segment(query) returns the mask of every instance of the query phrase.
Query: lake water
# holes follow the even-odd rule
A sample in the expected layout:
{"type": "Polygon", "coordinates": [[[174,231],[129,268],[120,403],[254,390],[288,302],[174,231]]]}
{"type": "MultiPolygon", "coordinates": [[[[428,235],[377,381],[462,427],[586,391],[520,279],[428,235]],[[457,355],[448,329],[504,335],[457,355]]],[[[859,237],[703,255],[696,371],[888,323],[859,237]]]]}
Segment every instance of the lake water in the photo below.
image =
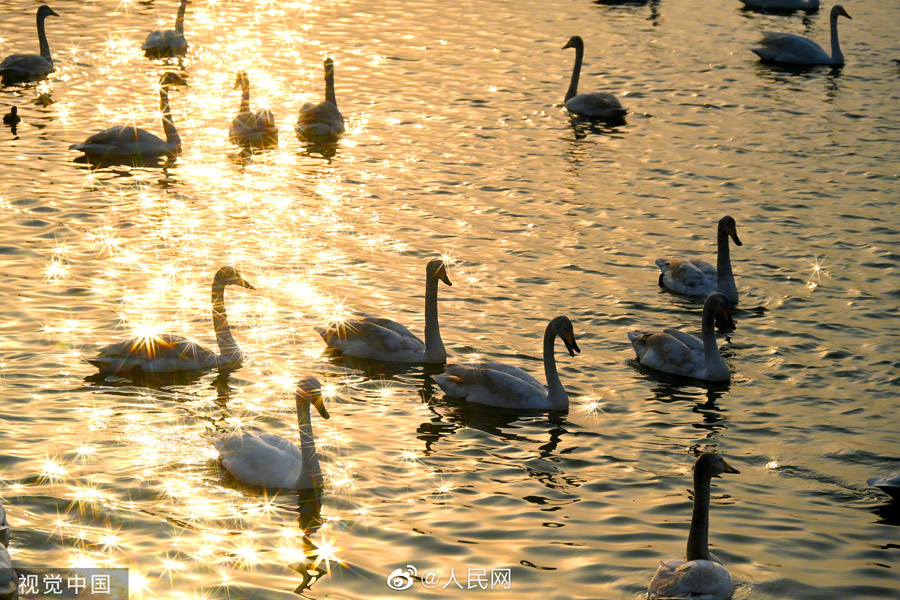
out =
{"type": "MultiPolygon", "coordinates": [[[[642,598],[659,560],[683,556],[691,510],[691,468],[698,451],[717,450],[742,473],[714,480],[709,542],[736,579],[735,599],[900,599],[900,510],[865,479],[900,470],[897,418],[900,377],[900,169],[900,2],[848,1],[840,27],[846,67],[785,70],[759,64],[749,49],[765,29],[807,34],[828,47],[828,4],[816,14],[771,15],[744,11],[738,1],[660,0],[615,7],[582,1],[191,2],[186,19],[188,86],[169,93],[184,152],[169,168],[86,168],[67,147],[102,129],[131,121],[161,135],[156,81],[169,66],[144,59],[139,48],[148,30],[174,22],[175,2],[55,1],[46,27],[58,70],[43,86],[1,88],[0,108],[19,105],[18,135],[0,129],[0,496],[13,528],[10,549],[16,566],[128,566],[137,598],[378,598],[457,597],[585,599],[642,598]],[[440,287],[441,333],[456,361],[476,354],[516,364],[543,379],[539,344],[548,319],[568,314],[583,353],[571,359],[557,344],[557,362],[573,403],[567,414],[500,414],[446,398],[420,367],[383,375],[329,358],[313,326],[358,310],[393,317],[421,334],[424,264],[438,254],[451,258],[452,288],[440,287]],[[698,333],[700,304],[660,290],[655,258],[684,253],[715,260],[715,222],[733,215],[744,245],[731,251],[740,296],[736,331],[718,342],[734,374],[731,386],[703,386],[639,369],[626,336],[631,329],[677,327],[698,333]],[[246,361],[240,370],[156,389],[88,378],[96,371],[82,359],[148,324],[214,345],[208,296],[212,274],[225,263],[237,266],[257,291],[228,288],[227,310],[246,361]],[[327,483],[321,510],[294,493],[271,497],[228,480],[204,434],[243,422],[298,440],[292,390],[300,373],[313,373],[328,385],[331,421],[313,418],[327,483]],[[305,151],[292,132],[299,106],[323,98],[322,60],[335,59],[337,99],[349,127],[332,157],[305,151]],[[623,125],[574,123],[561,106],[575,54],[560,47],[575,33],[586,39],[581,91],[614,91],[631,111],[623,125]],[[247,157],[227,141],[240,93],[231,89],[238,68],[250,74],[253,106],[270,106],[282,131],[277,149],[247,157]],[[439,572],[438,588],[389,589],[387,574],[410,565],[439,572]],[[442,589],[452,570],[464,588],[478,573],[509,569],[509,590],[442,589]]],[[[37,51],[33,1],[0,0],[0,54],[37,51]]]]}

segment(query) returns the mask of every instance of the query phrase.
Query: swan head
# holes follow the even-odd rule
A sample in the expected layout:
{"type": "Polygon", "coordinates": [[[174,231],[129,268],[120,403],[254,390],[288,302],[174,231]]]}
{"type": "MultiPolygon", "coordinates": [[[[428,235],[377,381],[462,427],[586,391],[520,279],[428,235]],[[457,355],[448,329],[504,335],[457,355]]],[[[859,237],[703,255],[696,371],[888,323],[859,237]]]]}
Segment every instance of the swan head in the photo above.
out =
{"type": "Polygon", "coordinates": [[[181,86],[187,86],[188,84],[186,80],[180,75],[176,73],[172,72],[165,72],[161,77],[159,83],[160,87],[165,87],[170,85],[181,86]]]}
{"type": "Polygon", "coordinates": [[[215,274],[213,282],[213,287],[223,288],[228,285],[235,285],[246,288],[246,289],[255,290],[254,286],[253,286],[245,280],[237,269],[231,266],[223,266],[215,274]]]}
{"type": "Polygon", "coordinates": [[[574,37],[573,35],[562,49],[574,48],[578,49],[579,48],[584,49],[584,42],[580,36],[575,35],[574,37]]]}
{"type": "Polygon", "coordinates": [[[570,355],[573,356],[577,353],[580,353],[580,349],[577,344],[574,334],[574,328],[568,317],[564,316],[559,316],[551,320],[549,327],[552,332],[563,341],[570,355]]]}
{"type": "Polygon", "coordinates": [[[743,246],[736,232],[736,222],[731,216],[726,216],[721,218],[718,224],[718,229],[721,234],[723,232],[730,236],[736,245],[743,246]]]}
{"type": "Polygon", "coordinates": [[[695,463],[694,468],[695,474],[700,474],[710,478],[719,476],[724,473],[728,473],[739,474],[740,472],[727,463],[722,455],[710,452],[705,452],[699,456],[695,463]]]}
{"type": "Polygon", "coordinates": [[[242,89],[249,86],[249,79],[245,71],[241,70],[237,74],[233,89],[242,89]]]}
{"type": "Polygon", "coordinates": [[[333,77],[334,73],[334,62],[330,57],[325,59],[324,64],[323,62],[325,73],[325,78],[333,77]]]}
{"type": "Polygon", "coordinates": [[[56,12],[51,9],[48,5],[43,5],[38,8],[37,13],[37,19],[43,19],[49,16],[60,16],[56,12]]]}
{"type": "Polygon", "coordinates": [[[718,319],[721,324],[732,329],[736,329],[731,312],[731,304],[727,297],[723,294],[718,292],[714,292],[707,297],[704,307],[704,315],[708,311],[712,312],[718,319]]]}
{"type": "Polygon", "coordinates": [[[447,268],[447,264],[441,259],[432,259],[427,265],[426,269],[427,279],[438,279],[447,285],[452,287],[452,284],[448,277],[447,268]]]}
{"type": "Polygon", "coordinates": [[[295,394],[296,401],[299,409],[303,405],[313,404],[323,419],[331,418],[324,404],[324,400],[321,391],[321,384],[314,376],[302,376],[297,384],[295,394]]]}
{"type": "Polygon", "coordinates": [[[841,5],[835,5],[832,9],[830,15],[831,19],[835,19],[839,16],[843,16],[847,18],[852,20],[852,18],[841,5]]]}

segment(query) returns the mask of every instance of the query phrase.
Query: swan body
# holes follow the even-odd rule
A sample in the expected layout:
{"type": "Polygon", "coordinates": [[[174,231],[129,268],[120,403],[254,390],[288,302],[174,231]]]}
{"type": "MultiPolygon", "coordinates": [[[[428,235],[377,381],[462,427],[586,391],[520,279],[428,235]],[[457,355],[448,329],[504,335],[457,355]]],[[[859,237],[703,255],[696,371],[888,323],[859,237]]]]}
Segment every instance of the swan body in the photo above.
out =
{"type": "Polygon", "coordinates": [[[563,49],[576,48],[576,58],[570,83],[564,102],[566,109],[571,113],[588,117],[603,118],[623,118],[628,112],[616,97],[609,93],[586,93],[578,94],[577,90],[584,53],[584,42],[580,36],[572,36],[563,49]]]}
{"type": "Polygon", "coordinates": [[[180,56],[184,56],[188,48],[188,44],[184,36],[184,22],[187,0],[181,0],[175,23],[174,30],[155,30],[150,32],[141,47],[147,58],[153,59],[180,56]]]}
{"type": "Polygon", "coordinates": [[[169,105],[168,84],[185,84],[184,80],[175,73],[166,73],[161,77],[159,94],[163,128],[166,136],[164,141],[149,131],[131,126],[116,126],[102,131],[91,136],[81,143],[71,145],[69,149],[83,152],[89,159],[144,159],[177,154],[181,152],[181,140],[173,123],[169,105]]]}
{"type": "Polygon", "coordinates": [[[550,321],[545,331],[543,347],[543,359],[547,384],[546,388],[524,370],[500,363],[482,363],[475,365],[448,365],[443,374],[432,377],[448,396],[464,399],[469,402],[500,408],[517,409],[566,410],[568,406],[568,396],[559,378],[555,362],[554,349],[555,338],[560,337],[571,356],[580,351],[575,338],[571,321],[566,316],[559,316],[550,321]]]}
{"type": "Polygon", "coordinates": [[[245,484],[268,489],[303,489],[316,488],[321,485],[321,473],[310,418],[310,402],[314,405],[323,418],[330,418],[322,399],[319,382],[314,377],[304,377],[299,382],[295,393],[301,442],[300,448],[285,438],[252,430],[242,429],[231,433],[214,436],[211,441],[219,453],[222,465],[237,480],[245,484]]]}
{"type": "Polygon", "coordinates": [[[685,295],[705,297],[716,291],[724,294],[734,306],[738,303],[738,295],[730,259],[729,236],[739,246],[743,245],[737,234],[735,220],[728,215],[718,221],[717,232],[717,266],[715,267],[699,259],[657,259],[656,263],[661,271],[659,281],[660,285],[674,292],[685,295]]]}
{"type": "Polygon", "coordinates": [[[7,600],[16,600],[19,583],[17,575],[12,566],[11,558],[5,546],[0,545],[0,598],[7,600]]]}
{"type": "Polygon", "coordinates": [[[900,472],[898,472],[885,477],[870,478],[867,482],[870,486],[878,488],[896,500],[900,500],[900,472]]]}
{"type": "Polygon", "coordinates": [[[344,119],[337,106],[334,85],[334,65],[332,59],[328,58],[324,61],[326,88],[326,101],[316,104],[307,101],[300,109],[298,119],[295,129],[298,139],[316,143],[333,143],[345,131],[344,124],[344,119]]]}
{"type": "Polygon", "coordinates": [[[677,599],[700,600],[725,600],[731,597],[734,589],[733,581],[727,569],[709,552],[708,545],[709,513],[711,478],[724,473],[740,473],[717,454],[704,452],[697,460],[694,467],[694,506],[687,548],[686,560],[675,559],[661,562],[648,588],[648,599],[653,600],[677,599]]]}
{"type": "Polygon", "coordinates": [[[14,128],[21,120],[17,113],[17,106],[12,106],[8,114],[4,115],[3,119],[3,123],[14,128]]]}
{"type": "Polygon", "coordinates": [[[832,9],[830,15],[830,25],[832,54],[830,55],[817,43],[805,37],[793,34],[766,32],[759,46],[751,49],[762,61],[787,64],[812,66],[819,65],[844,65],[844,59],[839,43],[837,24],[837,20],[840,15],[852,19],[841,5],[835,5],[832,9]]]}
{"type": "Polygon", "coordinates": [[[364,359],[388,362],[430,364],[438,364],[446,362],[447,354],[440,334],[437,304],[438,281],[452,287],[445,264],[440,258],[429,261],[426,268],[425,321],[425,342],[421,340],[401,324],[389,319],[365,316],[315,328],[329,348],[338,350],[345,355],[364,359]]]}
{"type": "Polygon", "coordinates": [[[60,16],[47,5],[41,5],[37,11],[37,26],[40,49],[40,54],[13,54],[6,57],[0,64],[0,78],[4,83],[15,83],[42,80],[55,70],[46,35],[44,22],[47,16],[60,16]]]}
{"type": "Polygon", "coordinates": [[[730,370],[718,350],[715,334],[715,318],[719,317],[727,326],[734,328],[727,298],[720,293],[713,293],[705,301],[702,316],[702,340],[677,329],[667,329],[661,332],[650,333],[641,331],[628,332],[628,336],[633,346],[639,361],[642,365],[662,372],[714,382],[729,382],[731,377],[730,370]]]}
{"type": "Polygon", "coordinates": [[[810,11],[817,10],[820,4],[820,0],[740,0],[748,7],[766,10],[805,10],[810,11]]]}
{"type": "Polygon", "coordinates": [[[212,303],[213,321],[220,354],[215,353],[181,336],[166,334],[145,338],[138,338],[106,346],[100,350],[97,356],[86,361],[99,368],[101,375],[128,376],[135,373],[154,375],[188,371],[199,371],[240,365],[243,357],[232,335],[225,310],[224,290],[227,285],[236,285],[251,290],[255,288],[247,282],[235,268],[226,265],[217,271],[212,284],[212,303]]]}
{"type": "Polygon", "coordinates": [[[3,547],[7,547],[9,543],[10,535],[10,526],[8,520],[6,516],[5,510],[1,504],[0,507],[0,543],[3,547]]]}
{"type": "Polygon", "coordinates": [[[232,121],[229,131],[229,138],[233,143],[243,146],[260,147],[277,144],[278,132],[273,113],[268,109],[260,109],[254,112],[250,111],[250,91],[249,78],[244,70],[237,73],[234,89],[242,89],[242,99],[238,114],[232,121]]]}

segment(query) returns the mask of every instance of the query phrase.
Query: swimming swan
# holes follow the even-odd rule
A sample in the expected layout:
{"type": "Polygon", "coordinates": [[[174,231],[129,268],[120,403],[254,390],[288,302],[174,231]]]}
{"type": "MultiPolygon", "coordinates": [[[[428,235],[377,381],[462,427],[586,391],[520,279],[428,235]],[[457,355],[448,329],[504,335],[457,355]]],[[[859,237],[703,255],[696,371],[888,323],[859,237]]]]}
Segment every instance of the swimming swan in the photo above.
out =
{"type": "Polygon", "coordinates": [[[721,455],[710,453],[702,453],[694,464],[694,504],[685,560],[674,559],[662,561],[648,587],[648,599],[653,600],[673,599],[706,600],[725,600],[731,597],[734,588],[731,575],[718,559],[709,552],[708,543],[711,478],[724,473],[740,473],[725,461],[721,455]]]}
{"type": "Polygon", "coordinates": [[[46,35],[44,22],[47,16],[60,16],[47,5],[43,5],[38,8],[36,18],[40,49],[40,54],[13,54],[5,58],[0,65],[0,77],[4,84],[42,80],[55,70],[46,35]]]}
{"type": "Polygon", "coordinates": [[[425,302],[425,343],[401,324],[389,319],[365,316],[357,319],[352,319],[315,328],[329,348],[337,349],[344,355],[365,359],[389,362],[437,364],[446,362],[447,354],[441,337],[438,318],[437,297],[439,280],[452,287],[444,260],[434,258],[426,265],[425,302]]]}
{"type": "Polygon", "coordinates": [[[638,331],[629,332],[628,336],[642,365],[667,373],[715,382],[729,382],[731,377],[730,370],[718,351],[714,321],[717,316],[729,327],[734,328],[727,299],[722,293],[713,293],[705,301],[702,316],[702,341],[694,336],[672,328],[653,333],[638,331]]]}
{"type": "Polygon", "coordinates": [[[255,112],[250,111],[250,89],[249,78],[244,70],[238,72],[233,89],[242,89],[242,95],[241,104],[237,116],[233,119],[229,131],[229,138],[233,143],[243,146],[260,147],[277,144],[278,131],[273,113],[268,109],[260,109],[255,112]]]}
{"type": "Polygon", "coordinates": [[[737,246],[743,245],[736,232],[736,221],[728,215],[719,220],[717,227],[717,265],[714,269],[710,264],[698,259],[657,259],[656,263],[661,271],[659,285],[680,294],[705,297],[717,291],[725,295],[734,307],[739,300],[730,259],[729,235],[737,246]]]}
{"type": "Polygon", "coordinates": [[[820,0],[741,0],[747,7],[756,8],[767,10],[803,10],[810,11],[817,10],[820,4],[820,0]]]}
{"type": "Polygon", "coordinates": [[[15,129],[15,128],[21,120],[17,113],[17,106],[12,106],[8,114],[4,115],[3,119],[3,123],[15,129]]]}
{"type": "Polygon", "coordinates": [[[327,58],[324,62],[326,89],[326,100],[318,104],[307,102],[300,108],[298,120],[295,129],[298,139],[316,143],[333,143],[345,130],[343,117],[337,107],[334,86],[334,64],[331,58],[327,58]]]}
{"type": "Polygon", "coordinates": [[[16,573],[12,566],[11,558],[5,546],[0,545],[0,598],[10,598],[15,599],[17,596],[17,591],[19,584],[18,578],[16,573]]]}
{"type": "Polygon", "coordinates": [[[4,507],[0,504],[0,543],[3,547],[7,547],[9,543],[10,535],[10,525],[6,516],[4,507]]]}
{"type": "Polygon", "coordinates": [[[149,33],[141,48],[144,52],[146,57],[153,59],[178,56],[184,56],[188,48],[188,44],[184,36],[184,22],[187,0],[181,0],[177,14],[174,30],[154,30],[149,33]]]}
{"type": "Polygon", "coordinates": [[[900,472],[898,472],[885,477],[881,477],[871,478],[867,480],[868,485],[878,488],[896,500],[900,500],[900,472]]]}
{"type": "Polygon", "coordinates": [[[832,54],[828,55],[819,44],[805,37],[793,34],[765,32],[759,46],[750,49],[759,56],[762,61],[799,65],[844,65],[844,58],[839,45],[837,22],[838,16],[843,16],[852,19],[841,5],[835,5],[832,9],[830,15],[831,46],[832,54]]]}
{"type": "Polygon", "coordinates": [[[588,93],[578,94],[577,90],[584,53],[584,43],[581,37],[576,35],[571,37],[563,49],[576,48],[576,57],[570,84],[564,100],[565,106],[569,112],[588,117],[607,118],[623,118],[627,111],[616,97],[609,93],[588,93]]]}
{"type": "Polygon", "coordinates": [[[226,266],[220,268],[215,274],[212,285],[212,317],[219,350],[217,354],[181,336],[169,334],[131,340],[109,345],[101,349],[96,357],[86,361],[98,368],[103,376],[109,375],[126,376],[134,372],[152,375],[188,371],[201,371],[210,369],[237,366],[242,362],[242,354],[231,332],[225,308],[224,290],[227,285],[235,285],[251,290],[256,289],[245,280],[234,267],[226,266]]]}
{"type": "Polygon", "coordinates": [[[241,428],[232,433],[216,435],[210,440],[218,451],[224,468],[237,480],[245,484],[270,489],[300,489],[319,488],[323,482],[310,419],[310,402],[314,405],[324,419],[328,419],[329,415],[324,405],[319,383],[314,377],[306,376],[299,380],[295,394],[300,436],[300,449],[289,440],[279,436],[241,428]]]}
{"type": "Polygon", "coordinates": [[[550,321],[545,331],[543,345],[543,361],[547,384],[546,388],[525,371],[516,367],[499,363],[482,363],[474,365],[448,365],[443,374],[432,377],[448,396],[465,399],[469,402],[501,408],[519,409],[568,410],[568,395],[559,378],[554,355],[554,342],[556,337],[561,338],[571,356],[580,351],[574,336],[573,323],[565,316],[559,316],[550,321]]]}
{"type": "Polygon", "coordinates": [[[167,140],[162,140],[154,134],[142,129],[131,126],[116,126],[93,135],[83,142],[71,145],[70,150],[82,151],[89,159],[145,159],[178,154],[181,150],[181,140],[172,120],[168,96],[168,84],[182,85],[186,83],[181,77],[173,73],[165,73],[160,80],[160,105],[163,129],[167,140]]]}

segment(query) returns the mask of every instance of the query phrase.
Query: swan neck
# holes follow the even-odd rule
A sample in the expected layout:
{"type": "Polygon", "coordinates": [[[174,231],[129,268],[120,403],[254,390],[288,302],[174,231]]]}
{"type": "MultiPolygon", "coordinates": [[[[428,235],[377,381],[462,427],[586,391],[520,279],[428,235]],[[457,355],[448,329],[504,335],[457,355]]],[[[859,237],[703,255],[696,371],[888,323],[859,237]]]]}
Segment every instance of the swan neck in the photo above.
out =
{"type": "MultiPolygon", "coordinates": [[[[167,142],[173,142],[177,145],[181,143],[172,119],[167,88],[164,84],[160,89],[160,108],[162,115],[162,123],[167,142]]],[[[213,297],[215,302],[215,291],[213,297]]],[[[224,313],[224,303],[223,305],[223,315],[224,313]]]]}
{"type": "Polygon", "coordinates": [[[730,252],[729,235],[727,231],[719,229],[718,233],[717,244],[717,290],[727,296],[730,301],[737,302],[737,292],[730,259],[730,252]]]}
{"type": "Polygon", "coordinates": [[[686,557],[686,561],[701,560],[710,560],[708,544],[711,478],[699,469],[695,469],[694,476],[694,500],[691,524],[688,539],[686,557]]]}
{"type": "Polygon", "coordinates": [[[554,350],[556,334],[552,330],[551,325],[548,324],[544,334],[543,347],[543,359],[548,391],[548,398],[553,409],[558,410],[565,410],[568,406],[568,396],[560,380],[557,369],[554,350]]]}
{"type": "Polygon", "coordinates": [[[226,312],[224,296],[224,287],[214,284],[212,288],[212,314],[214,329],[220,354],[219,359],[219,364],[233,364],[240,363],[242,359],[242,355],[231,332],[226,312]]]}
{"type": "Polygon", "coordinates": [[[244,78],[241,83],[242,95],[239,113],[246,113],[250,112],[250,89],[249,82],[244,78]]]}
{"type": "Polygon", "coordinates": [[[831,46],[832,54],[831,59],[833,64],[844,64],[844,58],[840,48],[838,33],[838,13],[832,13],[830,20],[831,46]]]}
{"type": "Polygon", "coordinates": [[[325,95],[326,101],[331,103],[336,106],[336,100],[334,84],[334,79],[333,70],[325,76],[326,86],[325,95]]]}
{"type": "Polygon", "coordinates": [[[300,435],[300,450],[302,459],[301,470],[297,488],[309,487],[303,484],[308,479],[312,481],[315,487],[321,487],[321,472],[311,421],[309,400],[304,401],[298,401],[298,423],[300,435]]]}
{"type": "Polygon", "coordinates": [[[183,34],[184,30],[184,23],[187,1],[188,0],[181,0],[177,14],[175,24],[175,30],[179,33],[183,34]]]}
{"type": "Polygon", "coordinates": [[[710,360],[721,360],[717,345],[715,327],[715,314],[710,303],[704,305],[702,316],[702,339],[705,357],[708,365],[710,360]]]}
{"type": "Polygon", "coordinates": [[[570,83],[568,90],[565,97],[565,102],[568,102],[572,98],[577,95],[577,92],[584,52],[584,47],[580,45],[575,47],[576,52],[576,56],[570,83]]]}
{"type": "Polygon", "coordinates": [[[438,278],[426,276],[425,307],[425,357],[428,362],[445,362],[447,356],[440,332],[438,313],[438,278]]]}
{"type": "Polygon", "coordinates": [[[52,59],[45,30],[45,24],[46,14],[42,14],[38,16],[36,21],[40,48],[40,56],[52,64],[52,59]]]}

